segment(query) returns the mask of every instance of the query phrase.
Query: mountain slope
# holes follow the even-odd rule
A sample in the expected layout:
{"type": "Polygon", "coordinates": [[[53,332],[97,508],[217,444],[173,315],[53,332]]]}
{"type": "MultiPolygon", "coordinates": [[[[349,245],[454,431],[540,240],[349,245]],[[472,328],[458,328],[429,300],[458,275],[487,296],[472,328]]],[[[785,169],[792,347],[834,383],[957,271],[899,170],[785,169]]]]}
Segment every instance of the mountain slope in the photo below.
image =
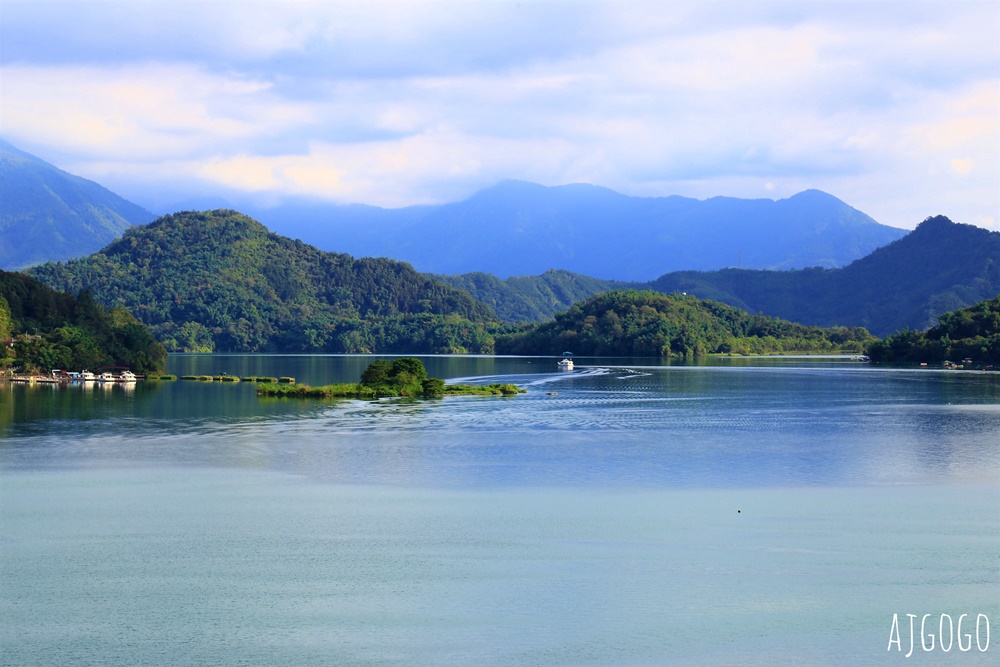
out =
{"type": "Polygon", "coordinates": [[[48,263],[28,272],[57,289],[75,292],[87,288],[101,304],[127,306],[171,350],[207,351],[434,352],[459,350],[491,351],[492,340],[483,325],[496,319],[490,309],[465,293],[417,274],[409,265],[382,259],[353,259],[350,255],[329,253],[269,232],[259,223],[237,212],[221,210],[201,213],[187,212],[163,217],[144,227],[129,229],[122,238],[95,255],[63,264],[48,263]]]}
{"type": "Polygon", "coordinates": [[[0,268],[15,269],[48,261],[59,261],[82,256],[98,250],[132,226],[151,222],[155,215],[125,200],[94,182],[69,174],[0,140],[0,268]]]}
{"type": "Polygon", "coordinates": [[[649,288],[665,292],[683,291],[745,309],[811,325],[826,326],[864,326],[877,336],[884,336],[904,328],[925,329],[935,324],[937,315],[990,298],[1000,293],[1000,234],[969,225],[957,224],[941,215],[924,221],[910,234],[841,269],[832,270],[814,269],[780,272],[729,269],[715,272],[674,272],[648,283],[649,288]]]}
{"type": "Polygon", "coordinates": [[[863,328],[828,328],[810,327],[761,315],[752,315],[721,303],[678,294],[662,294],[647,290],[615,290],[591,298],[556,316],[554,320],[499,338],[496,351],[507,354],[557,354],[561,350],[589,356],[623,356],[688,357],[719,353],[758,354],[798,352],[860,352],[871,337],[863,328]]]}
{"type": "Polygon", "coordinates": [[[458,275],[435,275],[431,276],[453,287],[467,291],[476,299],[491,307],[504,322],[539,322],[554,317],[556,313],[566,310],[574,304],[602,292],[626,287],[630,284],[593,278],[560,270],[549,270],[539,276],[515,276],[502,280],[493,275],[482,273],[473,273],[458,275]]]}
{"type": "Polygon", "coordinates": [[[366,256],[384,256],[409,262],[422,271],[439,274],[488,273],[502,277],[539,274],[553,268],[605,279],[643,281],[676,270],[710,270],[733,266],[779,269],[813,266],[840,267],[904,235],[906,231],[881,225],[833,196],[812,189],[780,201],[718,197],[703,201],[679,197],[653,198],[631,197],[603,188],[581,184],[551,187],[509,180],[456,203],[391,210],[360,206],[319,206],[264,210],[256,213],[268,226],[325,248],[366,256]]]}

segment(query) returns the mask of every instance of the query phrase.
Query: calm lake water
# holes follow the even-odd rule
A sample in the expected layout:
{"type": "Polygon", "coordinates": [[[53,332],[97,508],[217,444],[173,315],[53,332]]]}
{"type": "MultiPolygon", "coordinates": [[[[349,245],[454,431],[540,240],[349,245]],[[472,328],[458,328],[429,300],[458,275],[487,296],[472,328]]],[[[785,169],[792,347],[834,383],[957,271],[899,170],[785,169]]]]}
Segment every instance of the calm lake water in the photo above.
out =
{"type": "MultiPolygon", "coordinates": [[[[666,365],[656,360],[578,359],[575,372],[555,371],[555,358],[423,357],[432,376],[477,383],[514,382],[529,390],[521,397],[314,401],[257,398],[250,383],[144,382],[132,387],[0,387],[0,665],[818,665],[935,664],[996,665],[1000,650],[1000,461],[1000,373],[886,369],[834,358],[720,359],[697,365],[666,365]]],[[[170,372],[181,374],[290,375],[307,384],[355,381],[373,356],[177,355],[170,358],[170,372]]]]}

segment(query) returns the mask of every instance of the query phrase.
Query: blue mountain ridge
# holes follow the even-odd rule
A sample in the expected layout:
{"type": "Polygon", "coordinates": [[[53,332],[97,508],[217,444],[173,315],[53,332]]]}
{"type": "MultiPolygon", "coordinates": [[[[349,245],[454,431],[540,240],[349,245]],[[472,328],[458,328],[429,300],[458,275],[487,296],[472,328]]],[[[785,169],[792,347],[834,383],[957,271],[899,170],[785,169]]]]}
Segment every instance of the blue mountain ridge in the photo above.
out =
{"type": "MultiPolygon", "coordinates": [[[[384,257],[407,262],[422,272],[445,275],[481,272],[501,277],[539,275],[552,268],[607,280],[646,281],[676,270],[707,271],[730,267],[780,270],[815,266],[839,268],[905,235],[907,231],[882,225],[831,195],[812,189],[782,200],[717,197],[701,200],[684,197],[633,197],[594,185],[574,184],[551,187],[512,179],[484,189],[459,202],[389,209],[358,204],[344,205],[294,198],[274,208],[237,207],[274,231],[330,251],[361,257],[384,257]]],[[[132,225],[149,223],[156,216],[95,183],[65,172],[6,143],[0,141],[0,268],[15,268],[84,256],[100,249],[132,225]]]]}
{"type": "Polygon", "coordinates": [[[11,270],[49,261],[66,260],[95,252],[120,236],[129,226],[145,224],[156,218],[154,214],[126,200],[96,183],[68,173],[0,139],[0,268],[11,270]]]}
{"type": "Polygon", "coordinates": [[[641,281],[679,270],[714,270],[723,268],[788,269],[815,266],[834,268],[843,266],[905,235],[908,231],[882,225],[833,196],[813,189],[782,200],[717,197],[702,201],[684,197],[631,197],[602,187],[580,184],[550,187],[519,181],[505,181],[457,203],[390,209],[302,202],[249,212],[275,232],[302,239],[321,248],[363,256],[387,257],[408,262],[422,271],[438,274],[487,273],[502,277],[539,274],[554,268],[604,279],[641,281]]]}

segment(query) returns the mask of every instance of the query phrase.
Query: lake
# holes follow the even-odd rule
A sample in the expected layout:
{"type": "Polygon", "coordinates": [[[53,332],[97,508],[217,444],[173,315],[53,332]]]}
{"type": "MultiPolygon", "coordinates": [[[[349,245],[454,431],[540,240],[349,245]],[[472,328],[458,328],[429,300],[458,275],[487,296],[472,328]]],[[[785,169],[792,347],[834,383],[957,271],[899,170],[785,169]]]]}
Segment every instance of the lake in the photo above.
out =
{"type": "MultiPolygon", "coordinates": [[[[988,624],[1000,620],[1000,373],[884,368],[837,357],[709,359],[688,365],[649,359],[578,359],[574,372],[557,371],[555,358],[421,357],[432,376],[472,383],[515,382],[529,391],[518,397],[307,401],[257,398],[251,383],[141,382],[132,387],[0,387],[0,665],[766,665],[997,664],[997,642],[988,624]]],[[[373,356],[172,355],[168,371],[177,374],[288,375],[307,385],[357,381],[373,356]]]]}

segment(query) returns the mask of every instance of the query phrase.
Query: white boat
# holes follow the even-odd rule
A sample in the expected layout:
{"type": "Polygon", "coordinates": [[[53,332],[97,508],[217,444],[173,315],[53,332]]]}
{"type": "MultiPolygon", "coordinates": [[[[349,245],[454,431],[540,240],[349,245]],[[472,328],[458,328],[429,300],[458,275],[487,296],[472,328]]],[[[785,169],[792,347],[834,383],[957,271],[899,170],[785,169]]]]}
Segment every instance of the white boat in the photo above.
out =
{"type": "Polygon", "coordinates": [[[564,358],[557,363],[559,370],[573,370],[574,366],[574,362],[568,358],[564,358]]]}
{"type": "Polygon", "coordinates": [[[128,370],[124,370],[121,374],[117,380],[121,382],[132,383],[136,382],[137,378],[135,374],[128,370]]]}
{"type": "Polygon", "coordinates": [[[100,374],[97,379],[103,383],[115,382],[115,376],[110,372],[107,371],[100,374]]]}
{"type": "Polygon", "coordinates": [[[88,370],[83,370],[79,375],[79,379],[84,382],[93,382],[97,380],[95,374],[88,370]]]}

